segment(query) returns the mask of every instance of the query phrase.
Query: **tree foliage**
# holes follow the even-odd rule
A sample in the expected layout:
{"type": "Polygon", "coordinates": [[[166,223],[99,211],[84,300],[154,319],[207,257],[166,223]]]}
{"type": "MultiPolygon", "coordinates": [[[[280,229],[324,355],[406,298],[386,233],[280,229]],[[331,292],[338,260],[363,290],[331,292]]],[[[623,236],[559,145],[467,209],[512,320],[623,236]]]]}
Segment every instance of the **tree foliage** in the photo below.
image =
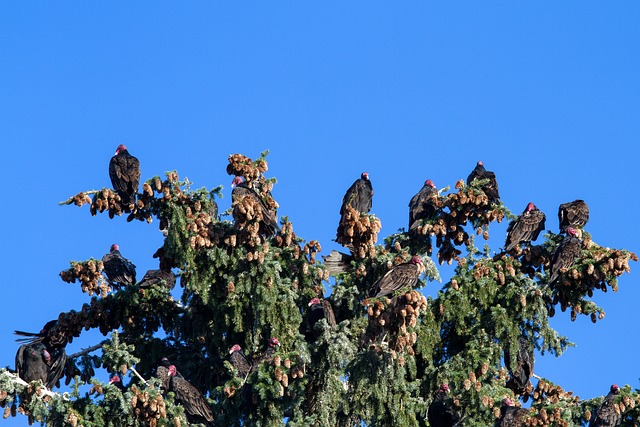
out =
{"type": "MultiPolygon", "coordinates": [[[[617,290],[617,280],[637,257],[631,252],[600,247],[584,231],[580,257],[555,283],[549,285],[549,259],[563,236],[549,232],[541,243],[494,255],[487,246],[478,248],[477,239],[488,239],[490,223],[514,217],[504,205],[491,203],[481,189],[482,181],[456,183],[453,192],[446,188],[436,194],[437,213],[410,232],[401,231],[376,244],[381,222],[374,215],[351,212],[340,226],[351,252],[347,267],[330,280],[328,269],[316,256],[322,250],[318,240],[305,240],[295,234],[293,224],[283,216],[279,233],[269,237],[259,227],[266,210],[279,208],[270,193],[276,180],[267,176],[266,152],[255,161],[238,154],[229,157],[228,174],[242,176],[265,203],[256,203],[248,198],[234,200],[231,209],[219,216],[215,200],[222,188],[194,190],[174,172],[146,180],[132,210],[126,208],[112,189],[77,194],[65,204],[88,205],[91,215],[106,212],[112,219],[130,211],[126,220],[157,221],[165,238],[162,247],[149,249],[161,268],[179,273],[180,298],[176,300],[164,282],[112,290],[101,274],[101,260],[74,262],[60,277],[71,284],[77,282],[92,299],[80,308],[61,313],[51,336],[68,344],[84,330],[96,329],[109,337],[97,355],[70,356],[65,382],[71,386],[70,393],[49,393],[38,383],[24,384],[9,371],[0,370],[0,405],[5,408],[4,417],[25,414],[29,420],[53,425],[90,426],[188,426],[183,406],[177,405],[173,393],[165,393],[153,373],[164,356],[179,368],[180,373],[207,396],[218,426],[354,426],[427,426],[426,411],[441,383],[447,383],[465,426],[486,426],[496,423],[503,397],[533,401],[526,425],[584,425],[601,398],[583,401],[544,378],[518,397],[506,386],[514,366],[505,366],[504,351],[517,354],[519,338],[524,337],[541,352],[560,356],[571,343],[548,324],[556,309],[569,310],[572,319],[584,314],[596,322],[605,316],[593,299],[595,291],[617,290]],[[433,299],[407,288],[388,297],[368,298],[370,287],[393,266],[410,260],[413,255],[421,255],[427,268],[418,286],[440,278],[437,265],[430,258],[433,252],[439,263],[455,264],[454,273],[433,299]],[[332,328],[324,319],[311,326],[307,320],[308,301],[328,293],[338,324],[332,328]],[[238,343],[253,366],[247,377],[240,376],[229,361],[229,348],[238,343]],[[95,368],[131,376],[125,390],[96,379],[95,368]],[[264,357],[269,337],[277,337],[281,344],[269,358],[264,357]]],[[[627,425],[635,425],[640,394],[626,385],[615,401],[627,425]]]]}

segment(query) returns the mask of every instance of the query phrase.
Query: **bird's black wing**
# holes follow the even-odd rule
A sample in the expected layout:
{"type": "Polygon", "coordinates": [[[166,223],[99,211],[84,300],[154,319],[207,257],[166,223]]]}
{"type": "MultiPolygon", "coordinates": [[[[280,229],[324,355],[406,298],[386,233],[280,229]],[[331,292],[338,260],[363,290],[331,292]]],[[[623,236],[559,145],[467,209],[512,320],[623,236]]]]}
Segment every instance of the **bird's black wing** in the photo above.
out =
{"type": "Polygon", "coordinates": [[[566,203],[560,205],[558,211],[559,225],[561,233],[566,233],[568,227],[579,228],[583,228],[589,220],[589,209],[587,204],[582,200],[577,200],[566,203]]]}
{"type": "Polygon", "coordinates": [[[351,186],[344,195],[340,211],[341,216],[346,212],[346,205],[353,207],[357,211],[361,213],[367,213],[371,210],[373,191],[371,181],[363,178],[359,178],[351,186]]]}
{"type": "Polygon", "coordinates": [[[418,269],[413,263],[404,263],[396,266],[391,269],[372,286],[370,294],[375,297],[379,297],[390,294],[392,292],[406,287],[413,288],[417,282],[419,274],[418,269]]]}
{"type": "Polygon", "coordinates": [[[550,270],[551,276],[549,282],[551,284],[555,282],[560,276],[562,269],[570,268],[580,256],[581,244],[580,240],[576,237],[571,235],[565,237],[552,254],[550,265],[550,270]]]}
{"type": "Polygon", "coordinates": [[[230,362],[235,368],[238,372],[240,376],[245,377],[248,375],[251,370],[251,365],[242,351],[234,351],[230,356],[230,362]]]}
{"type": "Polygon", "coordinates": [[[136,283],[136,266],[131,262],[120,254],[119,251],[114,251],[105,255],[102,259],[103,265],[103,269],[110,283],[120,286],[128,286],[136,283]]]}
{"type": "Polygon", "coordinates": [[[432,218],[438,209],[434,203],[434,197],[438,194],[436,189],[425,184],[420,191],[415,195],[412,198],[409,203],[409,230],[412,230],[418,226],[418,220],[432,218]]]}
{"type": "Polygon", "coordinates": [[[172,377],[170,384],[170,388],[175,394],[177,401],[184,406],[189,422],[194,422],[196,423],[205,421],[206,425],[212,425],[214,418],[213,412],[202,393],[194,386],[186,380],[178,377],[172,377]]]}
{"type": "Polygon", "coordinates": [[[123,203],[130,203],[132,198],[137,191],[139,185],[140,173],[140,165],[138,159],[126,151],[114,156],[113,156],[109,164],[109,175],[114,189],[121,197],[123,203]]]}
{"type": "Polygon", "coordinates": [[[517,246],[521,243],[527,243],[537,239],[541,231],[543,231],[545,227],[546,215],[537,208],[529,212],[529,211],[523,212],[518,218],[510,223],[507,229],[507,236],[505,244],[505,251],[509,251],[517,246]]]}
{"type": "Polygon", "coordinates": [[[326,299],[322,301],[322,303],[323,313],[326,320],[330,327],[332,327],[332,328],[336,326],[336,321],[335,317],[331,303],[327,300],[326,299]]]}
{"type": "Polygon", "coordinates": [[[48,368],[46,386],[50,389],[57,385],[59,381],[64,374],[67,359],[66,352],[64,348],[60,348],[53,350],[49,351],[51,358],[51,360],[48,368]]]}

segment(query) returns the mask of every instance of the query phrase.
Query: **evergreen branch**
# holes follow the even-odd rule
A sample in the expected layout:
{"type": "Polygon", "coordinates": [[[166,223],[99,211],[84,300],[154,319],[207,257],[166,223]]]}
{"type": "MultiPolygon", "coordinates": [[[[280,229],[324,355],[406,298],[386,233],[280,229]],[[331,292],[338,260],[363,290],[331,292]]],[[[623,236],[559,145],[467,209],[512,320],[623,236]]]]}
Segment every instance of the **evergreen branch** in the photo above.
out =
{"type": "MultiPolygon", "coordinates": [[[[3,372],[8,376],[10,381],[14,383],[19,384],[25,387],[29,387],[30,384],[25,381],[16,374],[10,372],[7,370],[3,372]]],[[[62,394],[55,392],[49,390],[43,385],[40,390],[41,394],[38,394],[39,397],[44,396],[48,396],[53,398],[57,397],[64,398],[62,394]]]]}
{"type": "MultiPolygon", "coordinates": [[[[65,205],[69,205],[73,203],[74,203],[75,195],[66,200],[58,203],[59,206],[65,205]]],[[[82,193],[82,194],[87,195],[96,194],[104,190],[101,190],[103,189],[99,190],[90,190],[83,192],[82,193]]]]}

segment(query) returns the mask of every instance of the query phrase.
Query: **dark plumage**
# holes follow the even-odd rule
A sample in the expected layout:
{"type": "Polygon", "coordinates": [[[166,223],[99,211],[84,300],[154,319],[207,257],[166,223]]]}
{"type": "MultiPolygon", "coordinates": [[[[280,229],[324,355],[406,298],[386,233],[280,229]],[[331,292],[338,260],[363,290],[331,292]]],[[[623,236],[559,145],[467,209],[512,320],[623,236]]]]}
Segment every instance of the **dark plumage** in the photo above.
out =
{"type": "Polygon", "coordinates": [[[435,185],[432,180],[428,179],[424,184],[420,191],[412,197],[409,203],[409,230],[411,231],[421,225],[420,220],[432,219],[436,215],[438,208],[436,204],[436,199],[438,195],[438,192],[435,185]]]}
{"type": "Polygon", "coordinates": [[[534,357],[533,346],[529,340],[522,335],[518,340],[518,350],[514,361],[512,361],[510,352],[508,346],[504,351],[505,364],[511,376],[506,386],[511,389],[516,395],[523,395],[526,391],[531,377],[533,373],[534,357]],[[515,364],[515,369],[512,369],[512,364],[515,364]]]}
{"type": "Polygon", "coordinates": [[[480,187],[487,196],[490,203],[499,203],[500,199],[497,180],[496,181],[495,173],[491,171],[487,171],[484,166],[482,161],[478,161],[476,166],[467,179],[467,185],[470,185],[474,179],[483,180],[488,180],[488,182],[484,184],[480,187]]]}
{"type": "Polygon", "coordinates": [[[516,247],[522,243],[528,243],[538,238],[540,232],[544,230],[546,217],[544,213],[537,208],[534,204],[530,202],[525,209],[522,214],[519,215],[518,218],[510,223],[507,229],[507,235],[505,245],[505,251],[509,251],[516,247]]]}
{"type": "MultiPolygon", "coordinates": [[[[166,367],[167,369],[171,367],[172,365],[174,366],[176,366],[172,364],[167,357],[162,357],[160,363],[160,365],[166,367]]],[[[180,378],[184,378],[182,374],[176,369],[175,371],[175,375],[173,375],[180,378]]]]}
{"type": "Polygon", "coordinates": [[[262,213],[262,220],[260,224],[260,234],[269,237],[274,235],[279,229],[276,213],[270,209],[255,190],[249,187],[242,177],[236,176],[232,182],[232,199],[240,201],[247,197],[251,199],[253,203],[259,206],[262,213]]]}
{"type": "Polygon", "coordinates": [[[125,145],[121,144],[117,148],[115,154],[111,159],[109,165],[109,175],[114,189],[120,197],[123,204],[128,205],[135,202],[135,196],[138,190],[140,175],[140,164],[137,158],[129,154],[125,145]]]}
{"type": "Polygon", "coordinates": [[[442,384],[436,393],[434,398],[428,409],[427,416],[430,427],[454,427],[461,419],[460,413],[454,407],[453,401],[451,397],[449,397],[449,386],[446,384],[442,384]]]}
{"type": "Polygon", "coordinates": [[[343,216],[346,212],[346,206],[350,206],[360,213],[367,213],[370,211],[372,204],[372,197],[374,193],[371,182],[369,179],[369,175],[367,172],[363,172],[360,178],[355,181],[347,191],[343,198],[340,213],[343,216]]]}
{"type": "Polygon", "coordinates": [[[353,255],[346,254],[335,250],[333,250],[330,254],[326,256],[322,256],[326,268],[330,275],[336,275],[343,272],[350,271],[352,268],[351,263],[354,259],[353,255]]]}
{"type": "Polygon", "coordinates": [[[616,397],[619,392],[619,388],[615,383],[610,387],[610,391],[604,399],[603,401],[593,413],[589,423],[589,427],[609,427],[620,426],[622,417],[620,413],[616,411],[615,404],[616,397]]]}
{"type": "Polygon", "coordinates": [[[410,262],[397,265],[389,270],[388,272],[374,283],[370,290],[370,296],[375,297],[379,297],[387,295],[397,290],[404,288],[413,288],[416,284],[420,275],[424,270],[423,261],[417,256],[413,256],[410,262]]]}
{"type": "Polygon", "coordinates": [[[172,271],[168,270],[156,269],[158,270],[148,270],[143,277],[139,284],[141,288],[149,287],[157,285],[162,285],[170,289],[174,289],[176,282],[176,276],[172,271]]]}
{"type": "Polygon", "coordinates": [[[119,246],[117,244],[113,244],[110,249],[109,253],[103,256],[102,260],[103,264],[103,270],[110,284],[117,287],[125,287],[136,283],[136,266],[130,261],[122,256],[119,250],[119,246]]]}
{"type": "Polygon", "coordinates": [[[549,284],[553,284],[560,276],[562,272],[562,269],[566,269],[572,266],[577,259],[579,258],[581,249],[581,242],[577,236],[578,234],[577,230],[571,227],[567,228],[567,234],[558,246],[556,247],[551,256],[550,265],[550,277],[549,284]]]}
{"type": "Polygon", "coordinates": [[[582,200],[577,200],[566,203],[560,205],[558,211],[559,225],[561,233],[566,233],[568,227],[579,229],[583,228],[589,220],[589,209],[587,204],[582,200]]]}
{"type": "Polygon", "coordinates": [[[258,370],[259,365],[265,362],[270,363],[274,357],[278,347],[281,345],[278,339],[273,337],[268,340],[268,346],[264,353],[257,358],[251,369],[252,372],[258,370]]]}
{"type": "Polygon", "coordinates": [[[185,379],[176,376],[177,371],[174,365],[167,367],[161,365],[156,368],[156,375],[161,381],[166,392],[170,391],[174,393],[176,403],[182,405],[185,410],[185,414],[189,423],[198,423],[210,426],[214,426],[214,415],[205,398],[199,390],[185,379]]]}
{"type": "Polygon", "coordinates": [[[119,375],[113,375],[109,380],[109,384],[114,386],[123,392],[126,391],[126,388],[122,382],[122,381],[119,375]]]}
{"type": "Polygon", "coordinates": [[[525,426],[525,418],[528,414],[529,410],[515,406],[512,400],[508,398],[504,398],[502,402],[501,412],[501,416],[498,421],[497,424],[498,427],[521,427],[525,426]]]}
{"type": "Polygon", "coordinates": [[[319,332],[314,329],[317,322],[324,318],[330,327],[332,328],[336,326],[335,316],[330,302],[326,299],[321,301],[319,298],[312,298],[308,304],[307,317],[307,330],[305,331],[305,335],[308,341],[314,341],[319,337],[319,332]]]}
{"type": "Polygon", "coordinates": [[[230,362],[238,372],[241,377],[246,377],[251,371],[252,366],[244,354],[241,348],[238,344],[234,344],[229,351],[230,357],[229,355],[230,362]]]}
{"type": "Polygon", "coordinates": [[[18,376],[27,382],[40,380],[49,390],[56,386],[63,375],[67,358],[64,346],[53,342],[49,336],[50,331],[57,325],[57,321],[54,320],[47,323],[39,333],[34,333],[19,331],[15,331],[16,335],[27,337],[18,341],[27,341],[27,343],[20,346],[16,354],[15,361],[15,365],[18,376]]]}

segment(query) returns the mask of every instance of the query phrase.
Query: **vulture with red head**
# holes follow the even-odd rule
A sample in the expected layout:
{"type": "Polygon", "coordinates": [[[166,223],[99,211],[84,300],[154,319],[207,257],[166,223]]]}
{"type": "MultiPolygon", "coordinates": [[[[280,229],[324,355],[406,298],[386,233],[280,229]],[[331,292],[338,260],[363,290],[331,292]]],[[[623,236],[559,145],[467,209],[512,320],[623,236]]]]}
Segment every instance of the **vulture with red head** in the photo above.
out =
{"type": "Polygon", "coordinates": [[[511,399],[506,397],[502,400],[501,415],[497,423],[497,427],[521,427],[525,426],[525,419],[530,410],[515,406],[511,399]]]}
{"type": "Polygon", "coordinates": [[[619,393],[619,387],[615,384],[610,386],[610,391],[603,401],[593,413],[589,423],[589,427],[610,427],[619,426],[621,423],[622,415],[616,410],[615,403],[616,397],[619,393]]]}
{"type": "Polygon", "coordinates": [[[495,173],[491,171],[487,171],[484,166],[482,161],[478,161],[476,166],[467,178],[467,185],[469,185],[475,180],[488,180],[488,182],[482,185],[480,188],[485,193],[488,198],[490,203],[499,203],[500,199],[497,180],[496,181],[495,173]]]}
{"type": "Polygon", "coordinates": [[[419,277],[425,270],[422,259],[417,256],[413,256],[410,262],[400,264],[393,267],[383,276],[374,283],[370,290],[370,296],[375,298],[387,295],[397,290],[404,288],[413,288],[418,281],[419,277]]]}
{"type": "Polygon", "coordinates": [[[252,366],[244,354],[240,345],[236,344],[231,347],[229,351],[230,357],[229,355],[230,362],[238,372],[241,377],[245,378],[251,371],[252,366]]]}
{"type": "Polygon", "coordinates": [[[177,368],[173,365],[166,367],[161,365],[156,368],[156,375],[161,381],[165,392],[173,391],[176,403],[182,405],[185,410],[185,414],[189,423],[198,424],[203,424],[207,426],[215,426],[215,421],[213,413],[205,397],[198,389],[185,379],[177,376],[177,368]]]}
{"type": "Polygon", "coordinates": [[[21,331],[15,331],[16,335],[27,337],[18,340],[26,343],[20,346],[16,354],[15,361],[15,366],[18,376],[25,381],[28,382],[39,380],[49,389],[57,386],[59,381],[64,374],[64,370],[67,359],[64,345],[67,342],[61,344],[52,342],[49,336],[49,332],[57,325],[57,319],[47,323],[39,333],[33,333],[21,331]]]}
{"type": "Polygon", "coordinates": [[[269,208],[256,190],[252,188],[245,182],[241,176],[236,176],[232,181],[232,201],[241,201],[246,198],[248,198],[261,209],[262,219],[260,223],[260,234],[269,237],[275,235],[279,228],[276,213],[269,208]]]}
{"type": "Polygon", "coordinates": [[[138,159],[130,154],[125,145],[121,144],[117,148],[115,154],[111,159],[109,165],[109,175],[114,189],[120,197],[123,205],[128,205],[135,202],[135,196],[138,190],[140,175],[140,164],[138,159]]]}
{"type": "Polygon", "coordinates": [[[507,345],[504,351],[505,364],[511,376],[506,385],[517,395],[523,395],[526,391],[528,387],[530,379],[533,373],[534,357],[533,345],[526,337],[522,336],[518,338],[518,350],[515,356],[515,360],[512,360],[511,353],[507,345]],[[515,363],[515,370],[512,366],[512,363],[515,363]]]}
{"type": "Polygon", "coordinates": [[[585,226],[589,219],[589,209],[587,204],[582,200],[577,200],[559,205],[558,211],[559,225],[561,233],[567,233],[567,229],[571,227],[575,229],[581,229],[585,226]]]}
{"type": "Polygon", "coordinates": [[[530,202],[522,213],[517,218],[508,225],[505,246],[505,251],[509,251],[523,243],[528,243],[537,239],[541,231],[544,231],[546,217],[544,213],[537,208],[534,204],[530,202]]]}
{"type": "Polygon", "coordinates": [[[121,255],[118,244],[112,244],[109,253],[103,256],[102,260],[103,264],[103,270],[110,284],[115,287],[125,287],[136,283],[136,266],[130,261],[121,255]]]}
{"type": "Polygon", "coordinates": [[[578,231],[572,227],[568,227],[567,234],[558,246],[556,247],[551,256],[550,265],[550,277],[549,284],[552,284],[559,279],[563,269],[569,269],[579,257],[581,249],[581,242],[578,237],[578,231]]]}
{"type": "Polygon", "coordinates": [[[270,363],[273,359],[277,351],[277,347],[281,345],[278,339],[273,337],[268,340],[268,346],[262,355],[259,356],[251,368],[251,372],[257,371],[260,364],[264,362],[270,363]]]}
{"type": "Polygon", "coordinates": [[[438,194],[436,187],[432,180],[428,179],[418,193],[413,196],[409,203],[409,231],[412,231],[420,225],[422,220],[435,218],[438,208],[436,202],[438,194]]]}
{"type": "Polygon", "coordinates": [[[305,330],[304,333],[308,341],[314,341],[319,337],[319,332],[314,329],[317,322],[324,318],[330,327],[332,328],[336,326],[335,316],[330,302],[326,299],[321,301],[319,298],[315,297],[308,303],[306,332],[305,330]]]}
{"type": "Polygon", "coordinates": [[[117,375],[112,375],[109,380],[109,384],[114,386],[120,390],[122,392],[126,391],[126,387],[124,385],[120,376],[116,374],[117,375]]]}
{"type": "Polygon", "coordinates": [[[360,178],[355,181],[347,191],[343,198],[340,213],[343,216],[346,212],[346,207],[350,206],[360,213],[368,213],[372,206],[372,198],[374,193],[371,182],[369,179],[369,175],[367,172],[363,172],[360,178]]]}
{"type": "Polygon", "coordinates": [[[459,424],[461,417],[460,412],[455,409],[453,401],[449,394],[450,390],[448,384],[442,384],[436,393],[434,398],[428,409],[427,416],[430,427],[453,427],[459,424]]]}

